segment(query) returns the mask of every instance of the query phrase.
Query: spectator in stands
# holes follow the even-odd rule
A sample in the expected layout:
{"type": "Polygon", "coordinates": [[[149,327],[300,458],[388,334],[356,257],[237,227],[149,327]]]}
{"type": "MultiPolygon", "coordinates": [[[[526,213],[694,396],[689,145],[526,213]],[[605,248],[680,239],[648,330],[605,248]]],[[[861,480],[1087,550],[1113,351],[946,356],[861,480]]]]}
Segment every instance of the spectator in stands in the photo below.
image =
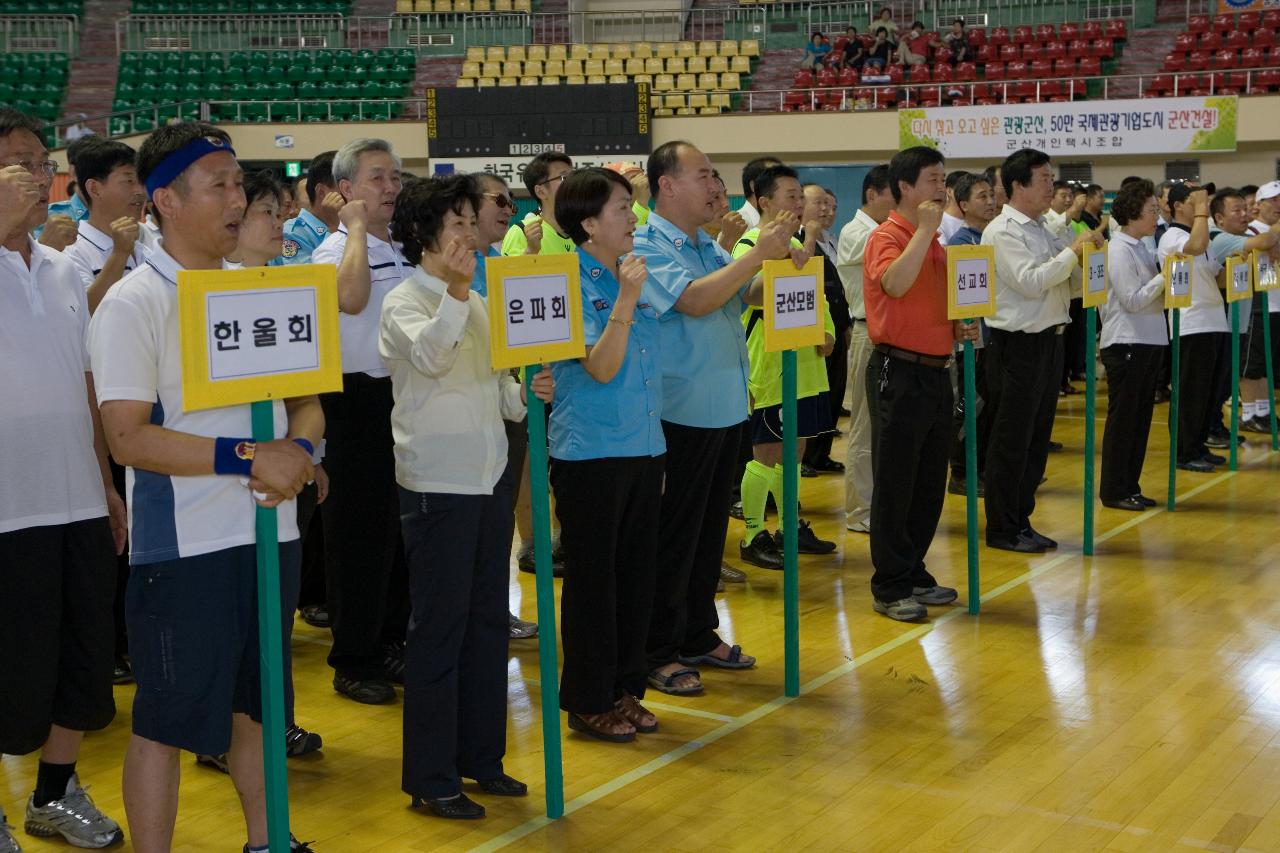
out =
{"type": "MultiPolygon", "coordinates": [[[[406,654],[402,790],[439,817],[471,820],[485,816],[485,809],[461,792],[461,777],[475,779],[482,791],[497,796],[525,796],[528,786],[505,773],[507,619],[503,616],[507,595],[510,540],[495,534],[510,529],[512,502],[503,420],[525,417],[525,391],[510,373],[492,370],[489,352],[487,314],[484,299],[472,291],[481,189],[472,176],[456,175],[411,181],[397,200],[390,237],[414,266],[411,276],[385,296],[377,344],[394,382],[393,432],[399,509],[408,562],[411,608],[406,654]]],[[[549,400],[552,381],[545,368],[533,382],[534,393],[549,400]]]]}
{"type": "Polygon", "coordinates": [[[826,37],[823,33],[815,31],[806,45],[800,64],[800,68],[816,71],[822,68],[831,50],[831,46],[826,37]]]}
{"type": "MultiPolygon", "coordinates": [[[[955,184],[953,194],[963,214],[963,224],[952,236],[946,245],[979,245],[986,228],[997,214],[993,190],[983,175],[966,173],[955,184]]],[[[978,497],[984,496],[983,477],[985,469],[986,446],[990,431],[990,409],[984,404],[987,395],[983,345],[986,334],[985,321],[980,318],[977,322],[981,334],[975,341],[975,392],[979,406],[976,411],[976,436],[978,497]]],[[[947,490],[954,494],[966,495],[967,460],[964,430],[964,404],[963,391],[965,379],[963,358],[955,359],[957,396],[953,416],[953,440],[950,457],[951,473],[947,490]]]]}
{"type": "Polygon", "coordinates": [[[913,147],[896,154],[889,165],[890,187],[898,206],[870,237],[866,246],[864,292],[870,335],[875,347],[867,370],[873,430],[875,499],[870,512],[873,610],[899,622],[925,618],[928,605],[946,605],[957,599],[957,590],[940,585],[925,567],[925,557],[934,536],[943,506],[953,398],[949,365],[955,340],[977,338],[979,328],[947,320],[946,253],[936,238],[946,196],[944,157],[935,148],[913,147]]]}
{"type": "Polygon", "coordinates": [[[995,247],[997,313],[986,322],[991,331],[985,355],[989,406],[993,408],[984,482],[988,546],[1023,553],[1042,553],[1058,544],[1031,527],[1036,491],[1044,472],[1055,412],[1062,367],[1062,330],[1069,321],[1068,308],[1072,279],[1079,280],[1079,258],[1086,242],[1101,243],[1095,232],[1080,233],[1069,247],[1050,232],[1041,219],[1053,197],[1053,170],[1048,154],[1025,148],[1006,158],[1000,172],[1010,202],[983,232],[982,244],[995,247]]]}
{"type": "Polygon", "coordinates": [[[917,20],[912,24],[909,32],[898,46],[900,62],[905,66],[925,65],[935,44],[925,32],[923,23],[917,20]]]}
{"type": "Polygon", "coordinates": [[[1139,482],[1145,457],[1160,366],[1169,340],[1163,314],[1164,279],[1155,258],[1142,239],[1154,235],[1159,209],[1150,181],[1141,180],[1123,185],[1112,204],[1112,215],[1120,228],[1108,245],[1108,299],[1100,309],[1102,324],[1100,356],[1106,371],[1108,387],[1107,421],[1104,430],[1099,495],[1104,506],[1141,512],[1157,503],[1143,494],[1139,482]]]}
{"type": "Polygon", "coordinates": [[[963,170],[958,170],[948,173],[946,180],[946,200],[943,212],[942,223],[939,229],[939,240],[944,245],[949,244],[951,238],[964,224],[964,215],[957,202],[954,191],[955,187],[961,178],[969,173],[963,170]]]}
{"type": "MultiPolygon", "coordinates": [[[[56,169],[42,141],[43,123],[16,111],[0,107],[0,356],[0,392],[7,404],[0,410],[0,503],[0,653],[6,662],[5,686],[0,691],[0,754],[22,755],[41,749],[34,788],[25,809],[26,832],[41,836],[61,835],[78,848],[102,848],[123,840],[119,824],[98,809],[80,783],[76,768],[84,732],[104,729],[115,717],[112,683],[114,556],[125,547],[125,508],[108,470],[103,429],[91,401],[94,391],[84,338],[90,314],[81,277],[72,261],[31,239],[29,231],[47,220],[47,197],[56,169]]],[[[0,810],[0,850],[21,849],[0,810]]]]}
{"type": "Polygon", "coordinates": [[[666,480],[658,532],[658,578],[647,647],[650,685],[664,692],[691,693],[702,689],[696,666],[705,665],[734,670],[753,667],[755,659],[719,638],[715,594],[726,536],[732,481],[740,448],[740,432],[748,414],[747,355],[741,319],[748,300],[758,302],[760,289],[752,284],[764,260],[789,256],[789,233],[781,224],[763,227],[755,248],[735,261],[700,230],[711,219],[711,202],[718,190],[708,158],[688,142],[672,141],[659,146],[649,157],[647,172],[657,205],[648,224],[636,230],[634,253],[646,259],[652,286],[650,301],[663,317],[663,429],[667,447],[666,480]]]}
{"type": "MultiPolygon", "coordinates": [[[[314,476],[311,456],[324,431],[324,418],[315,396],[273,403],[276,441],[228,437],[248,432],[249,406],[242,405],[184,412],[175,283],[182,269],[217,270],[235,249],[245,205],[240,169],[226,132],[205,123],[189,122],[157,129],[140,147],[137,170],[154,203],[163,238],[145,264],[109,291],[91,322],[89,343],[102,418],[114,458],[130,467],[131,578],[127,613],[137,689],[133,710],[133,733],[125,760],[124,797],[137,851],[171,850],[178,803],[178,749],[213,755],[230,751],[229,766],[245,815],[250,853],[266,850],[267,832],[264,792],[256,589],[254,502],[278,509],[282,603],[296,596],[300,556],[294,498],[314,476]]],[[[291,608],[285,607],[283,643],[287,673],[291,608]]]]}
{"type": "Polygon", "coordinates": [[[856,27],[851,25],[846,28],[844,49],[839,61],[840,67],[853,69],[861,71],[866,59],[867,52],[856,27]]]}
{"type": "Polygon", "coordinates": [[[68,143],[89,136],[94,135],[95,131],[87,125],[86,121],[88,117],[86,113],[77,113],[77,122],[67,127],[65,134],[65,138],[68,143]]]}
{"type": "MultiPolygon", "coordinates": [[[[1239,398],[1241,402],[1240,429],[1256,433],[1270,433],[1269,415],[1273,390],[1268,387],[1265,366],[1265,348],[1261,324],[1266,321],[1261,309],[1261,299],[1243,299],[1239,307],[1243,357],[1240,364],[1239,398]]],[[[1219,230],[1210,243],[1210,253],[1224,263],[1232,256],[1246,262],[1254,250],[1269,254],[1274,262],[1280,255],[1277,242],[1280,237],[1280,229],[1269,229],[1260,234],[1248,234],[1248,205],[1241,191],[1223,187],[1212,199],[1210,212],[1219,230]]]]}
{"type": "Polygon", "coordinates": [[[997,164],[988,167],[983,173],[984,176],[993,188],[997,207],[997,216],[1001,213],[1009,201],[1002,178],[1002,166],[997,164]]]}
{"type": "Polygon", "coordinates": [[[311,262],[313,252],[330,233],[338,230],[340,223],[339,212],[345,203],[333,178],[333,161],[337,151],[326,151],[313,158],[309,165],[306,180],[306,191],[309,204],[307,208],[285,222],[282,256],[285,264],[302,264],[311,262]]]}
{"type": "Polygon", "coordinates": [[[78,224],[79,237],[65,252],[75,263],[85,284],[91,313],[95,310],[108,289],[128,272],[141,265],[150,246],[154,245],[149,232],[143,233],[140,222],[146,198],[145,189],[138,180],[135,165],[136,151],[118,140],[104,140],[80,152],[78,173],[81,177],[89,215],[78,224]]]}
{"type": "Polygon", "coordinates": [[[759,174],[771,167],[782,165],[780,160],[772,156],[762,156],[749,161],[742,169],[742,183],[744,199],[744,203],[738,212],[749,228],[759,227],[760,219],[754,183],[759,174]]]}
{"type": "Polygon", "coordinates": [[[881,164],[870,169],[864,177],[861,194],[862,204],[852,220],[842,228],[837,249],[836,266],[850,309],[848,378],[851,385],[851,401],[845,467],[845,500],[846,530],[869,534],[873,487],[871,456],[871,426],[867,392],[867,367],[872,347],[868,336],[865,304],[863,295],[864,257],[866,243],[872,232],[885,220],[896,205],[889,186],[887,165],[881,164]]]}
{"type": "Polygon", "coordinates": [[[832,459],[830,455],[836,425],[842,413],[847,381],[848,336],[851,323],[849,308],[835,263],[836,254],[828,238],[834,218],[834,198],[820,184],[803,185],[804,204],[802,218],[806,228],[799,238],[805,243],[813,236],[814,253],[821,257],[824,265],[824,291],[834,334],[832,351],[824,357],[828,389],[826,400],[829,409],[831,429],[809,439],[803,458],[802,473],[844,473],[845,465],[832,459]]]}
{"type": "Polygon", "coordinates": [[[885,29],[886,39],[895,49],[898,44],[898,24],[893,20],[891,8],[887,7],[882,7],[876,19],[872,22],[871,26],[875,28],[878,34],[879,29],[885,29]]]}
{"type": "Polygon", "coordinates": [[[1222,297],[1217,285],[1217,276],[1223,265],[1209,254],[1209,206],[1206,192],[1183,183],[1174,185],[1169,191],[1168,200],[1173,217],[1158,246],[1158,258],[1163,266],[1170,255],[1187,255],[1193,257],[1191,306],[1180,313],[1180,358],[1177,468],[1209,474],[1227,459],[1209,451],[1210,427],[1221,415],[1216,393],[1222,375],[1230,376],[1226,358],[1229,330],[1222,297]]]}
{"type": "Polygon", "coordinates": [[[383,704],[396,698],[391,681],[402,677],[405,591],[391,419],[393,401],[391,378],[378,352],[378,320],[385,295],[411,274],[412,268],[388,230],[401,185],[400,160],[386,140],[358,138],[339,148],[332,162],[332,176],[345,203],[339,210],[340,226],[313,251],[313,261],[337,266],[344,392],[322,395],[327,425],[325,457],[332,491],[322,510],[326,547],[325,554],[334,641],[327,660],[335,672],[333,686],[339,694],[364,704],[383,704]]]}
{"type": "Polygon", "coordinates": [[[574,251],[572,240],[560,230],[555,211],[555,202],[560,186],[573,169],[572,160],[565,153],[545,152],[535,156],[525,168],[522,178],[530,195],[538,204],[537,210],[527,215],[523,221],[512,226],[502,244],[503,256],[549,254],[564,254],[574,251]]]}
{"type": "Polygon", "coordinates": [[[965,18],[956,17],[953,21],[949,30],[943,37],[943,43],[951,52],[951,61],[953,65],[960,62],[970,61],[968,38],[968,34],[965,28],[965,18]]]}
{"type": "Polygon", "coordinates": [[[892,53],[895,46],[888,38],[888,31],[883,27],[878,27],[875,33],[875,40],[869,49],[864,64],[864,70],[874,70],[882,74],[892,58],[892,53]]]}

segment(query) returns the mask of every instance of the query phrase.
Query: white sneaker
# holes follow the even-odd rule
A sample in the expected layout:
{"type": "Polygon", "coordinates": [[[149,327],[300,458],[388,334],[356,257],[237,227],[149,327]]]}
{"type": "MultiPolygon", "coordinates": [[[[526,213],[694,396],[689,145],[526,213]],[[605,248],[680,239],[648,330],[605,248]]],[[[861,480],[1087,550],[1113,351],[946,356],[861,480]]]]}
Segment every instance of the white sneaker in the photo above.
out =
{"type": "Polygon", "coordinates": [[[28,834],[39,837],[52,837],[59,834],[74,846],[84,848],[102,848],[123,841],[123,832],[117,822],[107,816],[96,807],[85,789],[79,785],[78,775],[73,774],[68,783],[65,795],[40,807],[34,806],[34,794],[27,802],[24,829],[28,834]]]}
{"type": "Polygon", "coordinates": [[[8,823],[3,811],[0,811],[0,853],[22,853],[22,849],[18,842],[14,832],[14,828],[8,823]]]}
{"type": "Polygon", "coordinates": [[[860,521],[847,522],[846,527],[847,531],[868,534],[870,533],[870,526],[867,520],[858,520],[860,521]]]}
{"type": "Polygon", "coordinates": [[[913,598],[906,598],[890,602],[884,602],[873,598],[873,610],[897,621],[916,621],[927,617],[927,608],[913,598]]]}

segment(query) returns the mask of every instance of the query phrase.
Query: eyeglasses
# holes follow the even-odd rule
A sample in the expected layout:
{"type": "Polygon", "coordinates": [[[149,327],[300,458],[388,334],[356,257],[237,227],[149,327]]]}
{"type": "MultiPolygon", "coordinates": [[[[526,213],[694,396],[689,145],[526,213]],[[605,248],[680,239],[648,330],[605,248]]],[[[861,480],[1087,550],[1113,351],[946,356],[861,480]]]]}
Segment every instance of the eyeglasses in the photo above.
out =
{"type": "Polygon", "coordinates": [[[484,192],[481,196],[491,199],[501,209],[505,209],[514,211],[516,207],[515,203],[511,197],[503,193],[495,192],[484,192]]]}
{"type": "Polygon", "coordinates": [[[21,167],[30,173],[34,176],[39,176],[42,174],[46,177],[52,177],[58,172],[58,165],[55,161],[48,160],[36,163],[28,161],[21,161],[14,163],[4,164],[5,167],[16,165],[21,167]]]}
{"type": "Polygon", "coordinates": [[[539,185],[546,185],[556,181],[563,180],[569,176],[570,172],[567,171],[556,176],[548,178],[540,182],[539,185]]]}

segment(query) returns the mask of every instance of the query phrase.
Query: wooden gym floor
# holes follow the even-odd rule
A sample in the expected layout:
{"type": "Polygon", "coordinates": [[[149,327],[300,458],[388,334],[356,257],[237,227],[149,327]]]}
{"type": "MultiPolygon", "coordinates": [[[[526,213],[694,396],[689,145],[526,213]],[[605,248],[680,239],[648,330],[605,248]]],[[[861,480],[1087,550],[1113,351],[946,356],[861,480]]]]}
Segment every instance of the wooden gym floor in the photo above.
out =
{"type": "MultiPolygon", "coordinates": [[[[324,754],[289,762],[293,829],[323,852],[448,850],[849,851],[959,850],[1054,851],[1280,850],[1280,538],[1280,457],[1252,435],[1237,473],[1179,474],[1179,511],[1164,512],[1167,459],[1166,406],[1157,407],[1143,487],[1162,507],[1140,514],[1098,508],[1096,556],[1081,556],[1083,395],[1062,400],[1055,436],[1067,449],[1053,456],[1035,517],[1036,528],[1062,541],[1058,552],[1030,558],[982,548],[982,615],[965,613],[964,498],[951,496],[928,563],[939,579],[962,590],[957,606],[932,609],[928,625],[897,624],[871,612],[867,537],[843,531],[841,478],[803,479],[801,498],[818,533],[842,545],[833,558],[801,557],[802,697],[783,698],[781,574],[751,568],[747,584],[730,585],[719,601],[724,634],[761,660],[749,673],[704,672],[705,697],[679,698],[649,693],[662,730],[628,745],[606,745],[565,733],[566,817],[549,825],[544,818],[536,642],[512,644],[508,772],[531,783],[531,797],[518,801],[476,795],[490,810],[484,822],[450,823],[411,811],[400,790],[400,705],[365,708],[332,692],[325,634],[298,622],[294,643],[299,722],[325,736],[324,754]]],[[[244,842],[231,780],[185,759],[176,850],[226,853],[244,842]]],[[[124,823],[119,780],[133,688],[119,687],[119,714],[110,729],[87,738],[79,770],[99,805],[124,823]]],[[[18,827],[37,765],[35,756],[3,758],[0,802],[18,827]]],[[[512,571],[512,602],[527,619],[535,615],[532,577],[512,571]]],[[[25,850],[40,853],[66,847],[28,837],[18,829],[25,850]]],[[[726,555],[736,564],[736,521],[726,555]]]]}

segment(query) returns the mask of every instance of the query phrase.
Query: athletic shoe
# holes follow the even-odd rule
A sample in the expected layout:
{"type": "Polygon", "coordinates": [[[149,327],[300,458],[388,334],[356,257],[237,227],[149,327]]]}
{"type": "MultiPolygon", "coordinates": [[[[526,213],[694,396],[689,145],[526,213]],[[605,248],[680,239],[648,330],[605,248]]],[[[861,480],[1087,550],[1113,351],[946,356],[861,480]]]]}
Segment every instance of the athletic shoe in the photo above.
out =
{"type": "Polygon", "coordinates": [[[1266,434],[1270,434],[1270,428],[1269,417],[1265,418],[1260,418],[1255,416],[1241,422],[1240,428],[1245,431],[1255,433],[1266,434]]]}
{"type": "Polygon", "coordinates": [[[1176,466],[1179,469],[1199,473],[1213,473],[1217,470],[1213,464],[1200,459],[1196,459],[1183,462],[1178,462],[1176,466]]]}
{"type": "Polygon", "coordinates": [[[103,848],[123,841],[124,835],[118,823],[105,815],[95,806],[86,789],[80,786],[78,776],[74,773],[68,782],[65,795],[40,807],[34,806],[34,793],[27,803],[24,829],[28,834],[39,837],[50,837],[60,835],[73,846],[84,848],[103,848]]]}
{"type": "Polygon", "coordinates": [[[378,679],[366,679],[362,680],[354,679],[335,673],[333,685],[336,692],[362,704],[384,704],[394,701],[396,697],[396,691],[389,681],[378,679]]]}
{"type": "Polygon", "coordinates": [[[871,532],[869,521],[865,520],[859,520],[857,521],[846,523],[846,531],[868,534],[871,532]]]}
{"type": "Polygon", "coordinates": [[[956,589],[942,586],[934,586],[927,588],[913,588],[912,597],[918,604],[929,605],[943,605],[952,603],[959,597],[956,589]]]}
{"type": "Polygon", "coordinates": [[[783,561],[782,556],[775,543],[773,536],[767,530],[759,531],[749,544],[740,544],[740,556],[743,561],[762,568],[773,570],[779,570],[783,568],[783,561]]]}
{"type": "Polygon", "coordinates": [[[509,612],[509,639],[516,640],[530,639],[537,637],[539,628],[537,623],[523,620],[520,619],[513,614],[509,612]]]}
{"type": "Polygon", "coordinates": [[[747,578],[746,573],[723,562],[720,569],[720,578],[722,582],[739,583],[745,582],[747,578]]]}
{"type": "Polygon", "coordinates": [[[125,660],[121,659],[114,664],[112,679],[113,685],[119,685],[133,683],[134,679],[129,662],[125,660]]]}
{"type": "MultiPolygon", "coordinates": [[[[313,849],[309,845],[313,842],[299,842],[291,832],[290,837],[290,849],[291,853],[314,853],[313,849]]],[[[246,843],[243,848],[243,853],[251,853],[251,847],[246,843]]]]}
{"type": "Polygon", "coordinates": [[[222,754],[196,754],[196,764],[208,767],[229,775],[229,766],[226,753],[222,754]]]}
{"type": "Polygon", "coordinates": [[[813,467],[806,463],[802,463],[800,467],[800,476],[804,478],[814,478],[818,476],[818,471],[813,467]]]}
{"type": "MultiPolygon", "coordinates": [[[[967,496],[967,486],[966,479],[962,477],[951,476],[948,481],[947,489],[948,493],[961,496],[967,496]]],[[[976,490],[976,496],[982,499],[985,495],[984,483],[981,477],[977,479],[976,490]]]]}
{"type": "Polygon", "coordinates": [[[322,737],[317,733],[311,732],[297,725],[287,727],[285,734],[286,755],[290,757],[298,757],[318,751],[323,747],[322,737]]]}
{"type": "MultiPolygon", "coordinates": [[[[535,552],[532,546],[522,546],[517,555],[517,562],[519,570],[527,573],[536,574],[535,552]]],[[[553,577],[563,577],[564,569],[564,562],[563,549],[557,546],[553,551],[552,558],[552,571],[553,577]]]]}
{"type": "Polygon", "coordinates": [[[383,654],[383,665],[385,674],[388,681],[398,684],[404,685],[405,651],[405,641],[392,641],[383,643],[381,647],[383,654]]]}
{"type": "Polygon", "coordinates": [[[1211,465],[1219,465],[1226,464],[1228,460],[1226,457],[1217,454],[1207,453],[1200,457],[1200,461],[1206,462],[1211,465]]]}
{"type": "Polygon", "coordinates": [[[927,608],[913,598],[910,597],[891,602],[883,602],[877,599],[873,599],[873,610],[897,621],[915,621],[927,617],[927,608]]]}
{"type": "Polygon", "coordinates": [[[14,833],[14,827],[8,823],[4,813],[0,810],[0,853],[23,853],[14,833]]]}
{"type": "Polygon", "coordinates": [[[741,499],[731,503],[729,516],[738,520],[743,520],[744,517],[741,499]]]}
{"type": "Polygon", "coordinates": [[[308,605],[300,608],[300,614],[304,622],[314,627],[323,629],[332,627],[332,620],[331,615],[326,605],[308,605]]]}
{"type": "MultiPolygon", "coordinates": [[[[820,539],[813,531],[808,521],[799,520],[797,535],[797,547],[799,553],[819,555],[833,553],[836,549],[835,542],[820,539]]],[[[776,540],[780,550],[782,546],[782,533],[778,531],[776,540]]]]}

